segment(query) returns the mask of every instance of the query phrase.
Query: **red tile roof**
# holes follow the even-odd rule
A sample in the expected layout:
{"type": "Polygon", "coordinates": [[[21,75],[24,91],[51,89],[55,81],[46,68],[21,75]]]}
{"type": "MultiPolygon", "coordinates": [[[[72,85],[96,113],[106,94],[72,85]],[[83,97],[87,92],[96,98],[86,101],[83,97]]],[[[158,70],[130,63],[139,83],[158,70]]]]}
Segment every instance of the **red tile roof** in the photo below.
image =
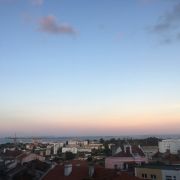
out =
{"type": "Polygon", "coordinates": [[[131,146],[132,148],[132,153],[136,153],[140,155],[141,156],[145,156],[145,155],[141,149],[142,148],[140,148],[137,146],[133,146],[135,145],[131,146]]]}
{"type": "Polygon", "coordinates": [[[60,165],[58,165],[48,173],[43,179],[44,180],[75,180],[75,179],[79,180],[85,178],[83,177],[87,177],[88,173],[88,169],[85,167],[81,167],[73,166],[72,171],[72,173],[68,176],[64,176],[64,166],[60,165]]]}
{"type": "Polygon", "coordinates": [[[153,159],[157,159],[167,161],[165,160],[172,161],[180,162],[180,158],[179,155],[172,154],[168,153],[161,153],[158,151],[153,157],[153,159]]]}
{"type": "Polygon", "coordinates": [[[125,151],[122,151],[118,153],[113,156],[114,157],[132,157],[132,154],[124,152],[125,151]]]}
{"type": "MultiPolygon", "coordinates": [[[[76,162],[72,162],[73,167],[72,168],[72,173],[68,176],[64,176],[64,166],[62,165],[58,165],[47,174],[43,179],[44,180],[82,180],[87,178],[88,180],[88,165],[86,161],[82,161],[82,162],[77,163],[81,165],[77,166],[76,162]]],[[[138,180],[140,179],[132,176],[127,175],[129,174],[123,173],[117,174],[114,170],[106,169],[100,166],[96,165],[94,175],[92,179],[97,180],[138,180]]]]}
{"type": "Polygon", "coordinates": [[[131,147],[132,151],[132,155],[130,152],[130,151],[125,152],[125,151],[122,147],[122,151],[112,156],[115,157],[133,157],[133,155],[138,155],[142,157],[145,157],[145,155],[142,150],[142,149],[137,146],[133,145],[131,147]]]}

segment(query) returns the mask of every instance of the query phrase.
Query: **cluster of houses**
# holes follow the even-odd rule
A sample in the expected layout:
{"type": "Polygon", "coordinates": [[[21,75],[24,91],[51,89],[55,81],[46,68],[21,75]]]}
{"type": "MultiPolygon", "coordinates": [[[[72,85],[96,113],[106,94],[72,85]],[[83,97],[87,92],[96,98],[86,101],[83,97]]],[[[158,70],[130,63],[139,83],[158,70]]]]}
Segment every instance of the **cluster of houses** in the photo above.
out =
{"type": "Polygon", "coordinates": [[[59,153],[63,153],[70,152],[74,154],[81,153],[85,153],[87,157],[88,156],[91,155],[92,150],[96,149],[96,150],[105,148],[104,147],[103,144],[92,141],[90,142],[85,140],[85,141],[74,140],[70,140],[66,142],[60,142],[44,144],[38,143],[26,144],[26,150],[33,150],[37,153],[43,156],[51,156],[56,155],[59,153]]]}
{"type": "Polygon", "coordinates": [[[158,146],[143,146],[126,143],[120,145],[108,144],[108,149],[112,152],[110,157],[101,156],[105,166],[100,165],[97,161],[93,161],[94,158],[92,153],[96,150],[101,150],[105,149],[104,145],[96,141],[88,141],[70,140],[66,142],[44,143],[35,142],[26,144],[24,149],[20,149],[16,147],[12,148],[5,148],[1,150],[0,159],[0,179],[26,179],[26,176],[38,179],[46,180],[50,179],[54,180],[59,179],[99,179],[103,178],[108,180],[115,179],[124,180],[129,179],[136,180],[140,179],[157,180],[180,180],[180,140],[171,139],[167,140],[163,140],[159,142],[158,146]],[[56,161],[55,158],[60,154],[64,154],[70,152],[75,155],[74,160],[64,161],[56,161]],[[76,156],[77,154],[80,154],[84,156],[76,156]],[[91,161],[87,160],[91,156],[91,161]]]}

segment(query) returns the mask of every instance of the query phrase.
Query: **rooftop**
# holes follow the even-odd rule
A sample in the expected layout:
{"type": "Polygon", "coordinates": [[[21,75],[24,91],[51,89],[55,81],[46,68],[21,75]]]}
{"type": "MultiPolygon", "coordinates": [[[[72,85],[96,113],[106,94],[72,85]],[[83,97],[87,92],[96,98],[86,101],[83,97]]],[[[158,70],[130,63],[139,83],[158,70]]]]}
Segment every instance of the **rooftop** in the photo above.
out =
{"type": "Polygon", "coordinates": [[[141,166],[136,167],[139,168],[144,168],[155,169],[170,170],[176,170],[180,171],[180,165],[166,165],[161,163],[157,163],[155,164],[145,164],[141,166]]]}
{"type": "Polygon", "coordinates": [[[133,145],[128,145],[130,146],[132,151],[131,152],[129,148],[129,150],[125,152],[124,148],[120,148],[122,149],[122,151],[112,156],[115,157],[132,157],[136,155],[141,156],[143,156],[144,158],[145,155],[141,148],[137,146],[133,145]]]}
{"type": "MultiPolygon", "coordinates": [[[[58,165],[49,172],[43,179],[44,180],[60,179],[63,180],[81,180],[90,179],[88,174],[88,163],[85,161],[73,161],[71,162],[72,166],[72,173],[68,176],[64,176],[64,165],[58,165]]],[[[94,165],[95,169],[93,178],[90,178],[93,180],[93,179],[96,180],[139,180],[139,178],[131,176],[125,173],[118,173],[113,170],[107,169],[98,165],[94,165]]]]}
{"type": "Polygon", "coordinates": [[[6,152],[5,153],[1,153],[0,156],[1,156],[5,158],[10,158],[8,157],[13,158],[19,157],[18,156],[23,154],[25,152],[18,150],[6,150],[6,152]]]}

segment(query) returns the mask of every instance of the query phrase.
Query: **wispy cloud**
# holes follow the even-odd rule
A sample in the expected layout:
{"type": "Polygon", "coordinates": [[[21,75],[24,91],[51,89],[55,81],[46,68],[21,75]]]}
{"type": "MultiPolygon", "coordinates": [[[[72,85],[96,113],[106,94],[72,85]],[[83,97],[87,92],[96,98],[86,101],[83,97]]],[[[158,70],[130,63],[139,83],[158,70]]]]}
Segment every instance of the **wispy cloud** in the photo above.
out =
{"type": "Polygon", "coordinates": [[[154,25],[151,29],[151,32],[158,34],[165,43],[169,43],[174,41],[176,40],[180,40],[179,36],[180,32],[180,3],[178,3],[171,9],[172,10],[165,13],[165,14],[161,16],[158,23],[154,25]]]}
{"type": "Polygon", "coordinates": [[[55,17],[55,16],[50,15],[48,16],[42,17],[39,22],[39,30],[46,33],[53,34],[72,34],[72,35],[76,34],[76,31],[75,30],[71,25],[62,23],[58,23],[55,17]]]}
{"type": "Polygon", "coordinates": [[[34,5],[38,5],[39,6],[43,4],[44,2],[44,0],[31,0],[31,3],[34,5]]]}

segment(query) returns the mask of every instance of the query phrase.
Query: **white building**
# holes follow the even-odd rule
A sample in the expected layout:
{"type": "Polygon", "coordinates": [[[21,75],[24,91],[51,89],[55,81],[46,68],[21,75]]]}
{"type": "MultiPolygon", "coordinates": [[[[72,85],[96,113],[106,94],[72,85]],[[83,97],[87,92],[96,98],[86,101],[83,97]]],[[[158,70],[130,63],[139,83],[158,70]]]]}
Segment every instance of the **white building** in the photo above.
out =
{"type": "Polygon", "coordinates": [[[162,172],[162,179],[165,180],[180,180],[180,169],[171,169],[173,170],[170,169],[168,170],[164,170],[160,171],[162,172]]]}
{"type": "Polygon", "coordinates": [[[68,143],[68,145],[77,145],[79,142],[76,140],[69,140],[68,143]]]}
{"type": "Polygon", "coordinates": [[[77,154],[78,150],[76,147],[63,147],[62,149],[62,153],[71,152],[74,154],[77,154]]]}
{"type": "Polygon", "coordinates": [[[32,150],[34,146],[33,144],[26,144],[26,149],[28,150],[32,150]]]}
{"type": "Polygon", "coordinates": [[[145,156],[145,155],[140,146],[131,145],[127,144],[128,145],[124,145],[121,152],[112,156],[108,157],[105,158],[105,168],[110,169],[114,169],[116,168],[122,170],[128,170],[129,166],[136,165],[140,165],[148,162],[148,160],[145,156]]]}
{"type": "Polygon", "coordinates": [[[81,146],[86,146],[90,143],[86,140],[82,141],[78,141],[77,144],[81,146]]]}
{"type": "Polygon", "coordinates": [[[64,143],[53,143],[53,154],[56,155],[57,154],[59,149],[64,146],[64,143]]]}
{"type": "Polygon", "coordinates": [[[51,151],[52,147],[51,145],[48,145],[46,149],[46,153],[45,154],[46,156],[50,156],[51,155],[51,151]]]}
{"type": "Polygon", "coordinates": [[[103,144],[97,143],[91,143],[86,147],[93,149],[104,149],[104,148],[103,144]]]}
{"type": "Polygon", "coordinates": [[[85,152],[91,153],[92,152],[91,148],[78,148],[78,152],[82,152],[87,153],[85,152]]]}
{"type": "Polygon", "coordinates": [[[88,145],[89,142],[86,140],[84,141],[83,142],[84,147],[85,146],[88,145]]]}
{"type": "Polygon", "coordinates": [[[141,147],[146,157],[150,160],[152,159],[152,156],[158,152],[158,146],[143,146],[141,147]]]}
{"type": "Polygon", "coordinates": [[[159,142],[158,146],[159,148],[159,152],[164,153],[168,151],[172,154],[178,154],[178,153],[180,150],[180,139],[166,139],[168,140],[163,140],[159,142]]]}

